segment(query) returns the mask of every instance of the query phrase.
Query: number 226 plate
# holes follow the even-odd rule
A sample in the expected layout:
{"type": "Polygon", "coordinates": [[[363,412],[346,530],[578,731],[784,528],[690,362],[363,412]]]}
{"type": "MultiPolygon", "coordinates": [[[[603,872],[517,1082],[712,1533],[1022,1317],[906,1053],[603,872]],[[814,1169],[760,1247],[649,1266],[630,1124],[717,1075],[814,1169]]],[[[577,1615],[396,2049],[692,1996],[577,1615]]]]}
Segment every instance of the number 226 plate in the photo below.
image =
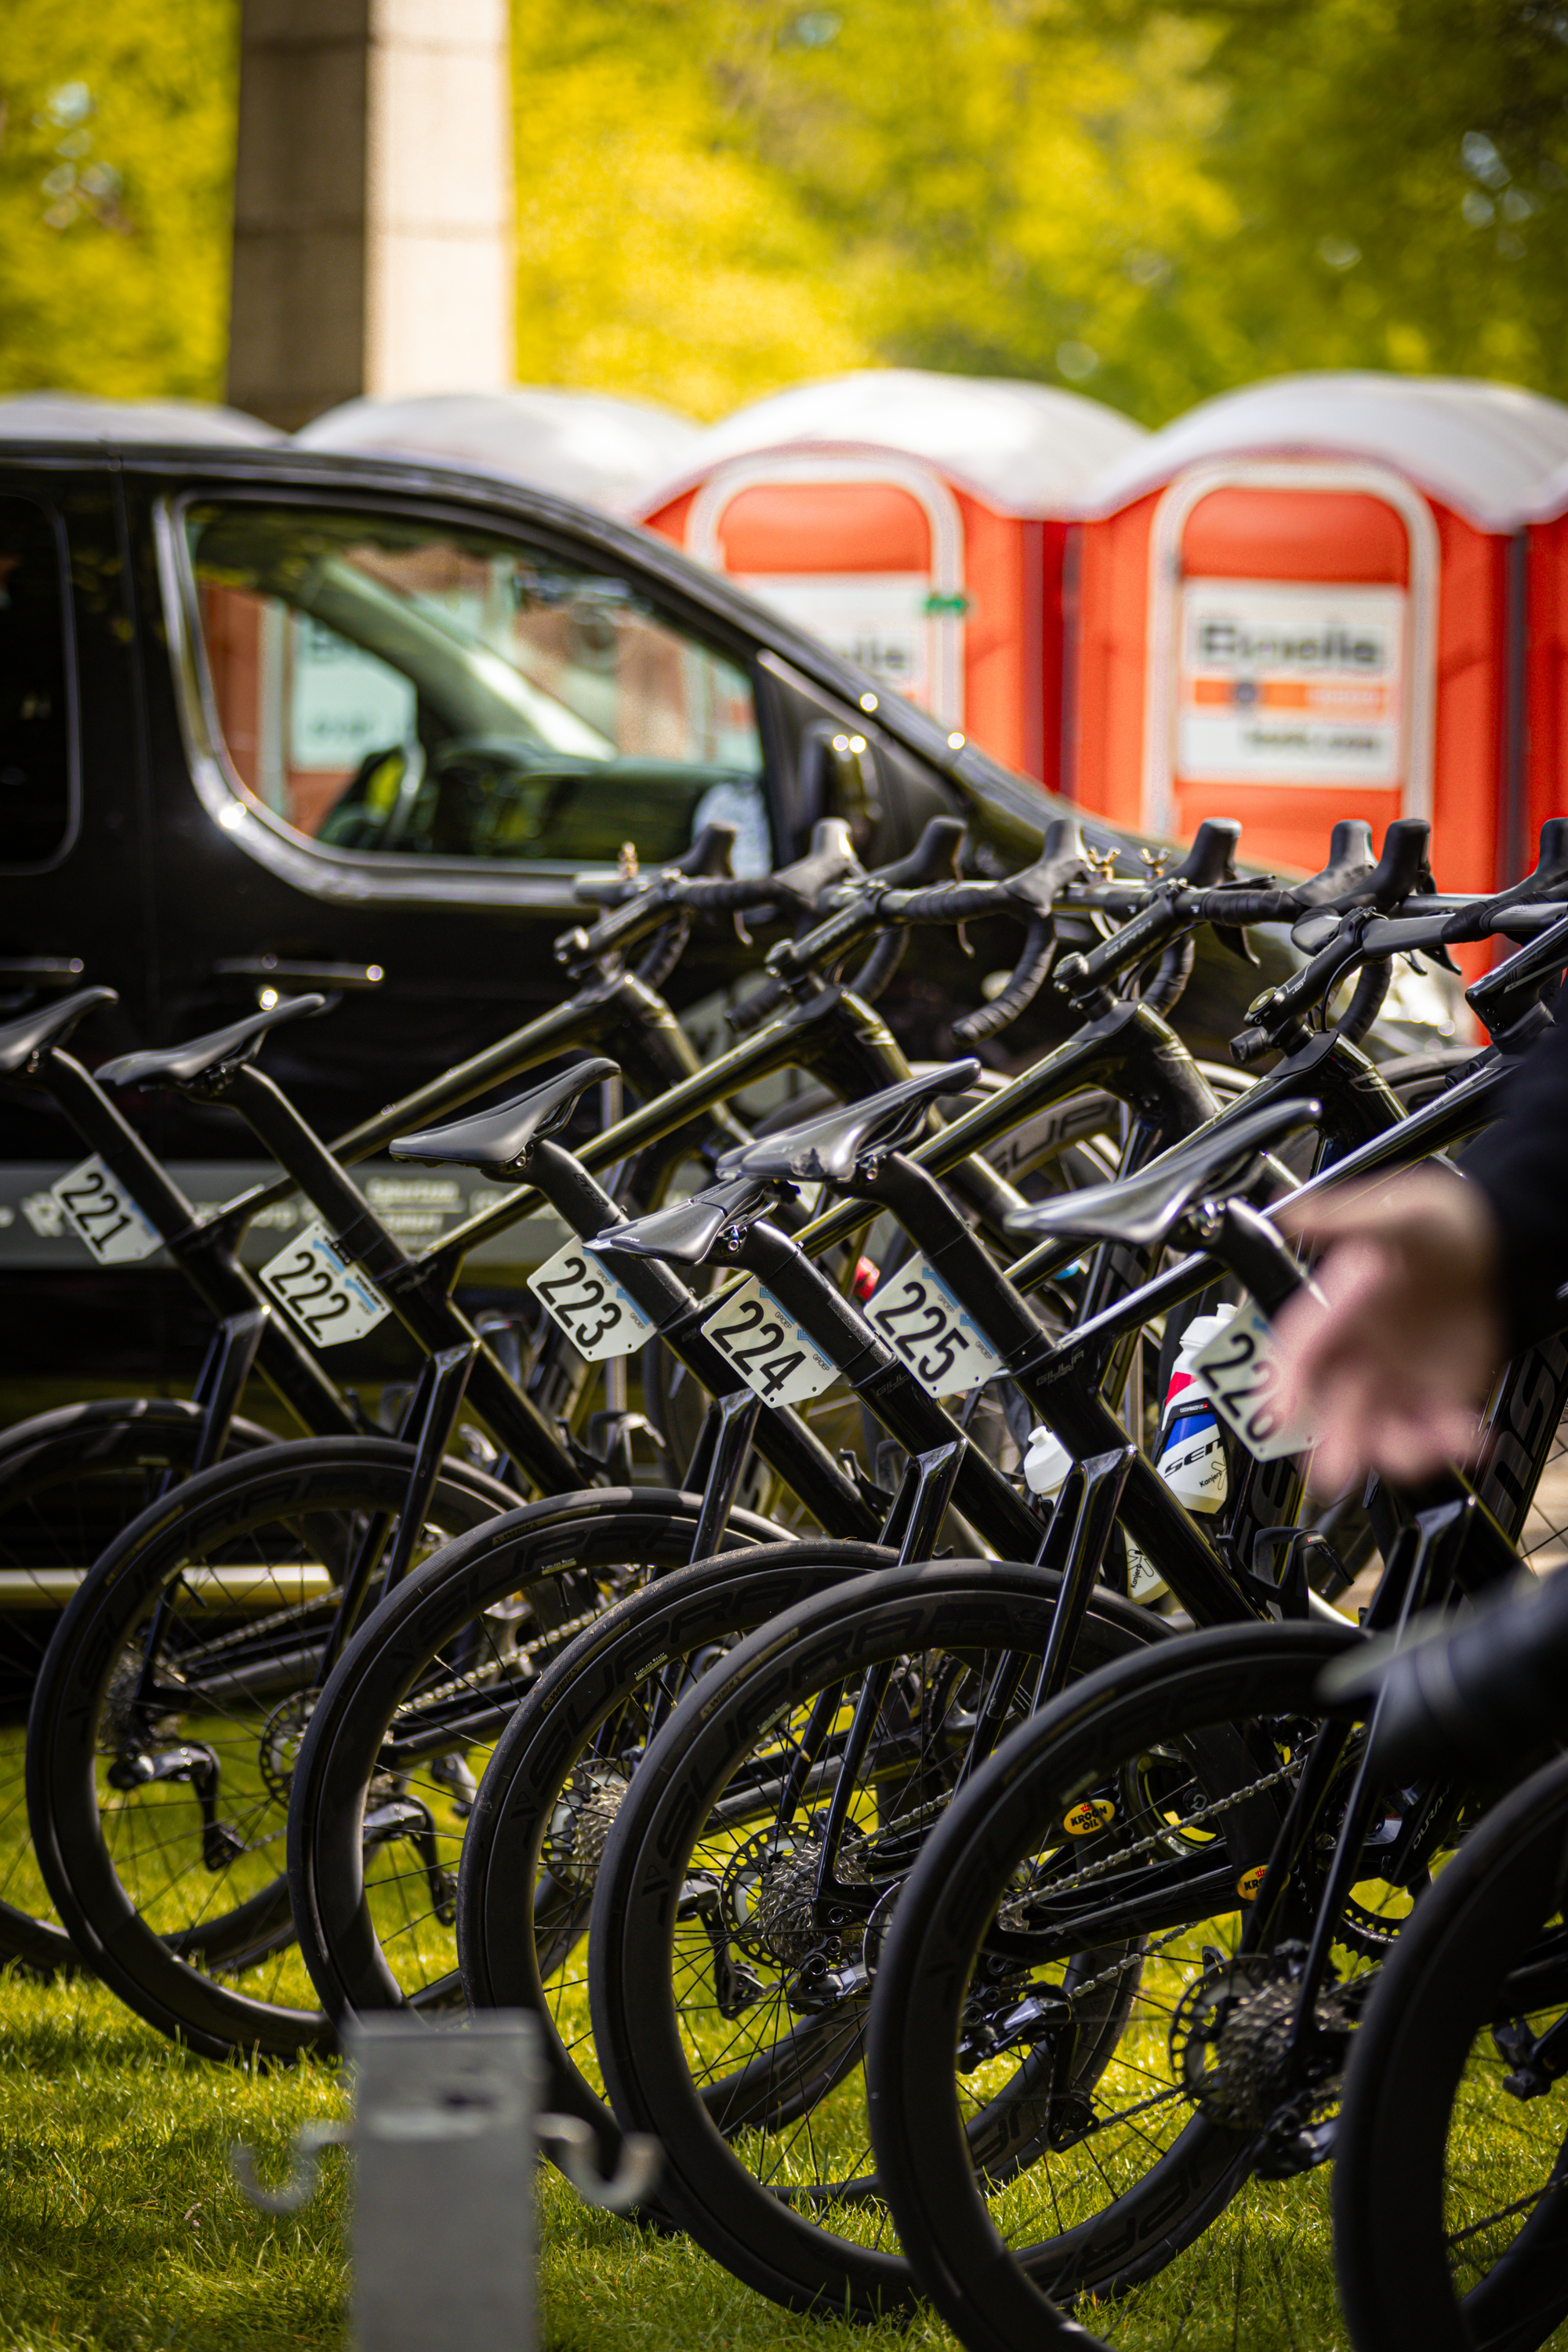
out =
{"type": "Polygon", "coordinates": [[[1247,1303],[1193,1358],[1194,1384],[1210,1402],[1216,1414],[1258,1460],[1267,1461],[1302,1452],[1312,1444],[1312,1436],[1295,1422],[1285,1422],[1275,1401],[1279,1384],[1278,1354],[1272,1326],[1255,1303],[1247,1303]]]}

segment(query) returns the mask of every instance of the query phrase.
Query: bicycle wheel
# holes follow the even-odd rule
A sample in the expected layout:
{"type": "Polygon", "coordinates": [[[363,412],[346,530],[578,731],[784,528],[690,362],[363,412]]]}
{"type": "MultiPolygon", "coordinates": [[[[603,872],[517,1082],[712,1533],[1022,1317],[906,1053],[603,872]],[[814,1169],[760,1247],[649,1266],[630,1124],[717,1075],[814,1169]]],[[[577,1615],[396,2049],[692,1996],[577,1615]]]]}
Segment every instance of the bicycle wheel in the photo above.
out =
{"type": "MultiPolygon", "coordinates": [[[[37,1868],[27,1824],[24,1780],[26,1716],[41,1663],[67,1601],[111,1538],[166,1488],[188,1475],[203,1433],[200,1410],[184,1400],[124,1398],[74,1404],[29,1418],[0,1433],[0,1957],[43,1975],[72,1966],[76,1954],[37,1868]]],[[[225,1458],[249,1455],[276,1440],[256,1423],[236,1419],[228,1432],[225,1458]]]]}
{"type": "Polygon", "coordinates": [[[531,1690],[498,1743],[481,1781],[464,1846],[458,1882],[457,1938],[464,1990],[470,2008],[529,2009],[538,2020],[542,2053],[551,2072],[548,2103],[592,2124],[605,2167],[613,2167],[619,2132],[604,2095],[587,2012],[586,1934],[597,1866],[616,1809],[654,1730],[701,1675],[755,1628],[820,1591],[894,1564],[894,1553],[866,1544],[805,1539],[721,1557],[676,1571],[624,1601],[576,1638],[531,1690]]]}
{"type": "MultiPolygon", "coordinates": [[[[1061,2331],[1060,2303],[1094,2297],[1094,2324],[1117,2340],[1174,2341],[1191,2310],[1191,2292],[1175,2285],[1166,2308],[1131,2294],[1199,2235],[1247,2180],[1260,2137],[1294,2086],[1279,2059],[1296,1999],[1289,1937],[1310,1925],[1310,1909],[1281,1921],[1271,1947],[1240,1948],[1247,1911],[1318,1724],[1314,1695],[1321,1668],[1357,1636],[1310,1623],[1209,1630],[1103,1672],[1016,1733],[949,1812],[910,1875],[878,1969],[868,2056],[874,2147],[898,2228],[928,2294],[973,2352],[1019,2352],[1061,2331]],[[1075,1999],[1063,1961],[1073,1946],[1114,1920],[1136,1942],[1138,1993],[1125,2038],[1073,2129],[1009,2178],[976,2164],[970,2117],[1032,2055],[1031,2020],[1075,1999]]],[[[1342,2039],[1354,2017],[1355,1990],[1410,1906],[1409,1893],[1377,1877],[1373,1843],[1316,2022],[1342,2039]]],[[[1279,2317],[1279,2341],[1294,2340],[1289,2311],[1268,2315],[1268,2256],[1251,2280],[1253,2325],[1279,2317]]],[[[1320,1818],[1330,1837],[1354,1756],[1354,1740],[1320,1818]]],[[[1322,2074],[1303,2116],[1317,2121],[1333,2099],[1332,2074],[1322,2074]]],[[[1245,2237],[1224,2258],[1247,2265],[1245,2237]]]]}
{"type": "MultiPolygon", "coordinates": [[[[407,2004],[423,2011],[462,2005],[453,1911],[458,1864],[479,1771],[521,1700],[553,1656],[627,1589],[689,1560],[702,1509],[700,1496],[652,1488],[605,1488],[519,1507],[436,1552],[363,1625],[315,1702],[293,1776],[287,1849],[302,1957],[330,2015],[407,2004]]],[[[778,1533],[767,1521],[733,1511],[725,1539],[734,1549],[769,1540],[778,1533]]]]}
{"type": "MultiPolygon", "coordinates": [[[[316,1439],[268,1447],[262,1459],[216,1466],[142,1516],[108,1548],[64,1612],[40,1672],[28,1726],[27,1805],[40,1869],[66,1927],[90,1965],[145,2019],[208,2055],[243,2048],[288,2056],[325,2038],[294,1943],[282,1858],[289,1773],[349,1563],[369,1552],[384,1559],[414,1462],[413,1449],[394,1440],[316,1439]]],[[[515,1497],[484,1474],[447,1462],[439,1474],[416,1543],[423,1550],[511,1507],[515,1497]]]]}
{"type": "MultiPolygon", "coordinates": [[[[982,1707],[1023,1709],[1054,1615],[1057,1578],[1035,1569],[987,1560],[886,1570],[798,1606],[759,1631],[708,1674],[659,1735],[619,1804],[597,1876],[588,1937],[594,2042],[620,2126],[655,2132],[664,2144],[659,2204],[743,2282],[795,2308],[864,2315],[911,2304],[915,2290],[871,2173],[860,2063],[870,1962],[900,1885],[963,1768],[982,1707]]],[[[1019,2151],[1093,2080],[1101,2034],[1113,2049],[1127,1993],[1120,1948],[1079,1956],[1100,1982],[1098,2027],[1058,2083],[1046,2063],[1025,2085],[1026,2104],[998,2102],[974,2121],[987,2146],[1019,2151]]],[[[1076,1663],[1095,1666],[1159,1635],[1131,1606],[1097,1592],[1079,1635],[1076,1663]]]]}
{"type": "Polygon", "coordinates": [[[1347,2072],[1333,2197],[1335,2253],[1342,2296],[1357,2352],[1420,2344],[1435,2352],[1531,2352],[1568,2318],[1568,2094],[1551,2065],[1533,2062],[1531,2046],[1568,2015],[1568,1928],[1562,1908],[1568,1865],[1568,1765],[1558,1760],[1532,1776],[1487,1816],[1423,1901],[1365,2012],[1347,2072]]]}

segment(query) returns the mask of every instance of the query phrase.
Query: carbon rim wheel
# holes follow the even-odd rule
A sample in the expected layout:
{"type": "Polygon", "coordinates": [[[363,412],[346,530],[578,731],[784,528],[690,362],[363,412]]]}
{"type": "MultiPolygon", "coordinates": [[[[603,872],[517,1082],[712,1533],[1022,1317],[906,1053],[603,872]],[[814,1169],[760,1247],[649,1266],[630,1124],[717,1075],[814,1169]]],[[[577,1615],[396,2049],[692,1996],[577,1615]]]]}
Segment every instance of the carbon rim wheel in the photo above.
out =
{"type": "MultiPolygon", "coordinates": [[[[1004,1660],[1037,1662],[1054,1613],[1055,1579],[1037,1570],[991,1561],[885,1570],[795,1608],[749,1639],[688,1698],[656,1742],[621,1803],[599,1873],[590,1926],[589,1958],[594,2040],[620,2126],[657,2133],[665,2147],[659,2200],[707,2250],[749,2284],[796,2308],[868,2313],[910,2304],[913,2289],[871,2170],[860,2063],[870,1966],[899,1888],[968,1753],[977,1707],[1004,1660]]],[[[1136,1611],[1098,1595],[1077,1654],[1093,1664],[1158,1636],[1136,1611]]]]}
{"type": "MultiPolygon", "coordinates": [[[[0,1433],[0,1955],[40,1974],[70,1968],[78,1957],[38,1869],[26,1814],[25,1753],[27,1711],[43,1659],[65,1606],[110,1541],[172,1483],[187,1476],[202,1434],[202,1415],[183,1400],[127,1398],[69,1406],[34,1417],[0,1433]]],[[[276,1441],[258,1424],[237,1420],[230,1425],[225,1458],[247,1455],[276,1441]]]]}
{"type": "MultiPolygon", "coordinates": [[[[518,1508],[433,1555],[359,1631],[320,1696],[300,1750],[289,1823],[289,1866],[304,1959],[331,2014],[405,2004],[432,2010],[461,2004],[455,1927],[458,1869],[478,1779],[521,1700],[548,1662],[627,1588],[688,1559],[701,1510],[700,1497],[659,1489],[616,1488],[574,1494],[518,1508]]],[[[735,1512],[729,1539],[738,1549],[774,1535],[766,1522],[735,1512]]]]}
{"type": "Polygon", "coordinates": [[[1568,1766],[1558,1761],[1536,1774],[1494,1809],[1436,1881],[1391,1960],[1357,2036],[1346,2081],[1341,2150],[1334,2184],[1335,2253],[1343,2301],[1358,2352],[1420,2343],[1436,2352],[1531,2352],[1568,2318],[1568,2099],[1559,2078],[1531,2058],[1531,2046],[1568,2014],[1568,1928],[1562,1908],[1568,1867],[1568,1766]]]}
{"type": "MultiPolygon", "coordinates": [[[[1274,2056],[1294,2003],[1288,1957],[1276,1948],[1237,1958],[1245,1911],[1301,1767],[1321,1668],[1356,1636],[1315,1625],[1226,1629],[1190,1635],[1159,1656],[1109,1669],[1017,1734],[941,1826],[911,1879],[879,1977],[871,2038],[874,2134],[893,2210],[929,2294],[970,2345],[998,2352],[1047,2340],[1061,2319],[1049,2298],[1123,2296],[1094,2306],[1094,2325],[1117,2340],[1175,2341],[1190,2315],[1195,2276],[1131,2295],[1208,2225],[1247,2179],[1247,2160],[1278,2097],[1274,2056]],[[1047,1985],[1058,1969],[1051,1950],[1089,1929],[1071,1909],[1091,1904],[1144,1937],[1139,1995],[1122,2048],[1102,2079],[1083,2134],[1004,2184],[978,2179],[963,2129],[973,2088],[962,2064],[988,2019],[987,1962],[1012,1959],[1047,1985]]],[[[1248,2271],[1246,2214],[1191,2260],[1248,2273],[1252,2325],[1275,2317],[1282,2342],[1291,2332],[1287,2290],[1258,2247],[1248,2271]]],[[[1339,1976],[1348,1981],[1371,1965],[1364,1952],[1338,1946],[1339,1976]]],[[[1369,1916],[1379,1916],[1380,1885],[1372,1877],[1357,1890],[1369,1916]]],[[[1283,2191],[1265,2182],[1253,2194],[1277,2201],[1283,2191]]]]}
{"type": "Polygon", "coordinates": [[[616,1811],[656,1726],[704,1673],[752,1630],[818,1591],[892,1564],[893,1555],[870,1545],[807,1540],[696,1564],[626,1600],[575,1641],[527,1696],[498,1744],[483,1780],[464,1849],[458,1888],[458,1938],[465,1991],[472,2008],[526,2008],[538,2018],[552,2105],[591,2122],[610,2163],[619,2137],[594,2054],[587,1997],[587,1934],[594,1885],[616,1811]]]}
{"type": "MultiPolygon", "coordinates": [[[[144,2018],[210,2055],[248,2047],[285,2055],[321,2040],[323,2029],[294,1941],[283,1864],[285,1814],[293,1755],[347,1565],[366,1541],[384,1560],[414,1455],[396,1441],[324,1439],[268,1447],[264,1461],[219,1465],[144,1515],[108,1549],[62,1617],[39,1678],[29,1724],[26,1796],[39,1864],[65,1924],[93,1968],[144,2018]]],[[[450,1464],[441,1472],[416,1542],[420,1551],[497,1514],[514,1498],[484,1475],[450,1464]]]]}

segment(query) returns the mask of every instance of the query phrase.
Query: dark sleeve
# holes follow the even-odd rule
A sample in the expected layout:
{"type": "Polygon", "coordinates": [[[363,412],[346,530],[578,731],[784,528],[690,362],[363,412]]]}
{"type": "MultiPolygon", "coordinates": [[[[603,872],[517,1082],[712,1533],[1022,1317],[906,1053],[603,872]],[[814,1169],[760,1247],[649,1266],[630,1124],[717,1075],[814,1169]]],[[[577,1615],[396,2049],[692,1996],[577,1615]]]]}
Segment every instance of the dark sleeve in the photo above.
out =
{"type": "Polygon", "coordinates": [[[1504,1304],[1516,1347],[1568,1324],[1568,1304],[1556,1296],[1568,1278],[1568,1025],[1554,1025],[1525,1057],[1506,1090],[1498,1121],[1465,1150],[1460,1162],[1465,1173],[1486,1192],[1497,1219],[1501,1248],[1504,1304]]]}

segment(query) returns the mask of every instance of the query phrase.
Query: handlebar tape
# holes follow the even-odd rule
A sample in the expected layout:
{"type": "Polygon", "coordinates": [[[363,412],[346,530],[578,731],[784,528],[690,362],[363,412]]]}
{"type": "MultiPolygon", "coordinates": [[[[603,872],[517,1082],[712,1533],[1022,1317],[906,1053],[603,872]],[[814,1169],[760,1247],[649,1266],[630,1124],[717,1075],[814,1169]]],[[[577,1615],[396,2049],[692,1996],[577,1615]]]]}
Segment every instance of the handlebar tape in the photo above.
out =
{"type": "Polygon", "coordinates": [[[952,1025],[954,1040],[966,1048],[997,1034],[1022,1014],[1036,996],[1047,975],[1055,950],[1055,930],[1048,916],[1036,916],[1030,922],[1020,961],[1003,992],[991,1003],[961,1018],[952,1025]]]}
{"type": "Polygon", "coordinates": [[[884,929],[858,971],[850,977],[847,984],[848,991],[865,1003],[873,1003],[888,986],[902,961],[908,946],[910,934],[907,929],[884,929]]]}

